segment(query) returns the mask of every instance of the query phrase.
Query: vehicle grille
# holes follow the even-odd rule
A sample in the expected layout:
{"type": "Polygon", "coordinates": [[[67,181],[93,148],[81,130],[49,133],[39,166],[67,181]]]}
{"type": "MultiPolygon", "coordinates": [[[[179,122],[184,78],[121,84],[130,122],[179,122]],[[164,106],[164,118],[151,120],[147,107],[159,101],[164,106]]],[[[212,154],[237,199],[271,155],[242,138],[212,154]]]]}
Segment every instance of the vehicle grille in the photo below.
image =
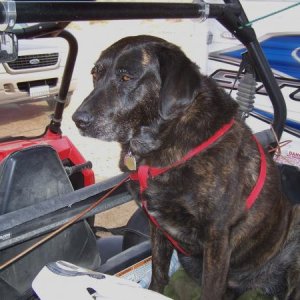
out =
{"type": "Polygon", "coordinates": [[[16,70],[25,69],[38,68],[42,67],[51,66],[57,64],[58,60],[59,53],[51,53],[47,54],[42,54],[28,55],[20,56],[14,61],[8,63],[9,67],[12,69],[16,70]]]}
{"type": "Polygon", "coordinates": [[[50,79],[40,80],[33,81],[21,82],[17,83],[18,89],[23,92],[29,92],[30,87],[40,86],[44,85],[48,85],[50,88],[56,86],[58,81],[58,78],[48,78],[50,79]]]}

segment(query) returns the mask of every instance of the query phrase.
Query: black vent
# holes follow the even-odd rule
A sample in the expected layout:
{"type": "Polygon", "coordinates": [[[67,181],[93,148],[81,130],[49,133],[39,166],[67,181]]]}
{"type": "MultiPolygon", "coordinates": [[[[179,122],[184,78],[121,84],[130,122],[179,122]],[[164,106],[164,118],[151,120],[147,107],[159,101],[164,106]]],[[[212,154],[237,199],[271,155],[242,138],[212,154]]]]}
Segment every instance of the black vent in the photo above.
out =
{"type": "Polygon", "coordinates": [[[57,53],[51,53],[47,54],[43,54],[29,55],[19,56],[17,60],[11,62],[7,62],[10,68],[15,70],[26,69],[37,68],[55,65],[58,61],[58,58],[59,54],[57,53]]]}
{"type": "Polygon", "coordinates": [[[25,92],[23,91],[29,92],[30,87],[34,87],[38,86],[47,85],[51,88],[56,86],[58,81],[58,78],[49,78],[51,79],[40,80],[24,82],[21,82],[17,83],[18,88],[19,90],[25,92]]]}

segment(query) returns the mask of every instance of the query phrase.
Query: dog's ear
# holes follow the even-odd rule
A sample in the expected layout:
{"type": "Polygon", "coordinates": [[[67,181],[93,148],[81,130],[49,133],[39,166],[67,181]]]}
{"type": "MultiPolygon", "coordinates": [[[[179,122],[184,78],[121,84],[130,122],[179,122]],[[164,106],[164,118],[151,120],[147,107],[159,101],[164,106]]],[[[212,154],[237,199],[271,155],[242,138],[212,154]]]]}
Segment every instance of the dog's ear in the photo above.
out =
{"type": "Polygon", "coordinates": [[[200,74],[196,65],[190,61],[180,49],[176,47],[172,48],[166,47],[157,48],[157,54],[160,71],[161,82],[161,86],[159,104],[159,112],[161,117],[166,120],[173,119],[182,113],[192,102],[200,85],[200,74]]]}

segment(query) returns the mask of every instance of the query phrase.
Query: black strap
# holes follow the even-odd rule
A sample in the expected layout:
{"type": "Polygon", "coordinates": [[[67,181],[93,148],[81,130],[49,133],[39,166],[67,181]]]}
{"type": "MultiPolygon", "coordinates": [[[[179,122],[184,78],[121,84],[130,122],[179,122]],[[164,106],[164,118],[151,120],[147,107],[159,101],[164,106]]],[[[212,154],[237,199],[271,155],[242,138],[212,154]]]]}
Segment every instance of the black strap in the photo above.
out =
{"type": "Polygon", "coordinates": [[[0,216],[0,236],[1,238],[1,233],[17,226],[41,217],[50,213],[58,210],[65,207],[71,206],[74,204],[100,194],[105,191],[112,188],[114,186],[127,176],[129,174],[123,173],[102,182],[80,189],[68,194],[50,199],[31,206],[26,207],[0,216]]]}

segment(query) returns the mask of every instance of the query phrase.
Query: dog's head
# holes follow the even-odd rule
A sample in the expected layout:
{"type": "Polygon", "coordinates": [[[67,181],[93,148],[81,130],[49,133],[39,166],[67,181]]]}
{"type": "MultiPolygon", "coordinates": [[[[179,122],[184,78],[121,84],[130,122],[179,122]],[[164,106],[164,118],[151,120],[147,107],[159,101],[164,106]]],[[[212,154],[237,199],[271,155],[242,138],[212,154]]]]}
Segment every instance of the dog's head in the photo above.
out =
{"type": "Polygon", "coordinates": [[[103,51],[92,70],[94,89],[83,102],[73,115],[73,119],[82,134],[108,141],[115,141],[125,144],[130,143],[131,148],[136,151],[145,152],[159,147],[160,142],[157,136],[159,129],[166,121],[176,119],[192,103],[198,91],[200,80],[200,74],[196,65],[191,62],[178,47],[159,38],[148,36],[137,36],[124,38],[103,51]]]}

